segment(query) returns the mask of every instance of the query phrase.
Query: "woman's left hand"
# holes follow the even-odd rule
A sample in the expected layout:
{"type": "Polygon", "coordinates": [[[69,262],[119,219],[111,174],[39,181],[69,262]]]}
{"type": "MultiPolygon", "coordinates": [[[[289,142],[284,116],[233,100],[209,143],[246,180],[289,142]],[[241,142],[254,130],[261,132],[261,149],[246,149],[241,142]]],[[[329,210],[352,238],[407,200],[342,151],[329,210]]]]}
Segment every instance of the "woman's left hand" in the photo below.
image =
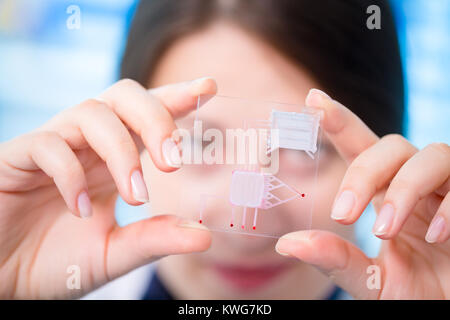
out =
{"type": "Polygon", "coordinates": [[[331,215],[333,219],[342,224],[353,224],[361,215],[371,200],[377,213],[377,218],[372,232],[383,240],[378,257],[369,259],[361,250],[351,243],[330,232],[315,230],[300,231],[287,234],[280,238],[275,249],[281,254],[297,258],[304,262],[315,266],[333,279],[335,283],[355,298],[368,299],[450,299],[450,187],[450,147],[444,143],[432,143],[420,151],[399,134],[389,135],[379,138],[354,114],[348,109],[318,90],[312,89],[306,99],[306,105],[324,110],[322,126],[330,140],[349,165],[338,192],[331,215]],[[372,271],[377,269],[380,271],[380,287],[374,289],[367,283],[372,271]]]}

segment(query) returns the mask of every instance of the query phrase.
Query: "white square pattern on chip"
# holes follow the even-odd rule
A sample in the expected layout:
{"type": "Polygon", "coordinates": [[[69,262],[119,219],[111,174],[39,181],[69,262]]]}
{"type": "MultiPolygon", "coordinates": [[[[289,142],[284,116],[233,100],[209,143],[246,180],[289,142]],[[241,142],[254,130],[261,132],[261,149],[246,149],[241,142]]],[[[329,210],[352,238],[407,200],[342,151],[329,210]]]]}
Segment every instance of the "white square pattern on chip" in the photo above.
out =
{"type": "Polygon", "coordinates": [[[265,184],[264,175],[258,172],[244,171],[234,171],[232,175],[231,185],[230,192],[230,201],[233,205],[247,207],[258,207],[262,204],[264,197],[264,191],[265,184]]]}
{"type": "Polygon", "coordinates": [[[283,148],[297,150],[302,150],[308,153],[308,155],[314,158],[314,154],[317,150],[317,140],[320,117],[319,114],[313,114],[277,111],[278,110],[272,110],[271,117],[271,128],[270,151],[276,150],[278,148],[283,148]]]}

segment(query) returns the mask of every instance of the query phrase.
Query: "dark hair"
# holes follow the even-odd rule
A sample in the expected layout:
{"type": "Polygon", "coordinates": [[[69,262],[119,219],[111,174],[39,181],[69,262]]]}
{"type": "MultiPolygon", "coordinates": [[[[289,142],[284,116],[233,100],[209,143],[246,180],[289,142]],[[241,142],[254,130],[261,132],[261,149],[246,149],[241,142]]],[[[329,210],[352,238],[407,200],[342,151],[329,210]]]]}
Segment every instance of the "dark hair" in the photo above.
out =
{"type": "Polygon", "coordinates": [[[121,77],[134,79],[145,86],[160,56],[175,39],[204,27],[218,18],[226,18],[259,35],[286,56],[304,67],[331,96],[349,107],[370,127],[380,136],[390,133],[403,133],[404,99],[403,73],[397,36],[393,16],[387,1],[373,0],[225,0],[143,0],[137,7],[129,32],[127,44],[121,67],[121,77]],[[381,29],[370,30],[365,24],[369,16],[366,12],[368,5],[377,4],[381,12],[381,29]]]}

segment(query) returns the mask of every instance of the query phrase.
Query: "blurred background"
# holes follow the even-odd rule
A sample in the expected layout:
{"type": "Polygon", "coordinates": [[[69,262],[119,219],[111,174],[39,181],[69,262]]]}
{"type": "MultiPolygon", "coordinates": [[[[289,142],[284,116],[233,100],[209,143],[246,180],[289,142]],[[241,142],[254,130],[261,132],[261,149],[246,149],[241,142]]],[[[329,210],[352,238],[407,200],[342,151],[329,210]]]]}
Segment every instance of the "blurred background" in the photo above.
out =
{"type": "MultiPolygon", "coordinates": [[[[63,109],[96,95],[118,79],[119,64],[125,41],[127,29],[136,5],[136,0],[0,0],[0,142],[13,138],[38,126],[63,109]],[[71,29],[67,25],[67,18],[74,13],[73,5],[80,9],[80,28],[71,29]]],[[[396,18],[407,80],[407,137],[419,148],[433,142],[450,142],[450,0],[391,0],[396,18]]],[[[369,255],[376,255],[379,243],[374,236],[368,236],[375,216],[370,210],[358,223],[357,236],[359,243],[369,255]]],[[[125,224],[148,215],[145,210],[127,206],[119,201],[117,219],[120,224],[125,224]]]]}

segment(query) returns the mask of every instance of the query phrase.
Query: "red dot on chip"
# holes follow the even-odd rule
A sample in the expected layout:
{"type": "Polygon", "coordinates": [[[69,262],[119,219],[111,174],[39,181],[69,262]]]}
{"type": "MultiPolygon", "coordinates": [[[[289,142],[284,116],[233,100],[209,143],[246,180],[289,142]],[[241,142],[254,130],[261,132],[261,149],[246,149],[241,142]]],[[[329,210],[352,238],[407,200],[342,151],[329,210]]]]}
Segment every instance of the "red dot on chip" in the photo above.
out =
{"type": "Polygon", "coordinates": [[[235,226],[231,223],[230,226],[231,227],[235,226]]]}
{"type": "Polygon", "coordinates": [[[305,194],[303,193],[300,195],[303,197],[305,197],[305,194]]]}
{"type": "Polygon", "coordinates": [[[199,223],[202,223],[202,220],[199,220],[199,223]]]}
{"type": "Polygon", "coordinates": [[[257,227],[253,226],[253,230],[257,229],[255,228],[257,227]]]}

